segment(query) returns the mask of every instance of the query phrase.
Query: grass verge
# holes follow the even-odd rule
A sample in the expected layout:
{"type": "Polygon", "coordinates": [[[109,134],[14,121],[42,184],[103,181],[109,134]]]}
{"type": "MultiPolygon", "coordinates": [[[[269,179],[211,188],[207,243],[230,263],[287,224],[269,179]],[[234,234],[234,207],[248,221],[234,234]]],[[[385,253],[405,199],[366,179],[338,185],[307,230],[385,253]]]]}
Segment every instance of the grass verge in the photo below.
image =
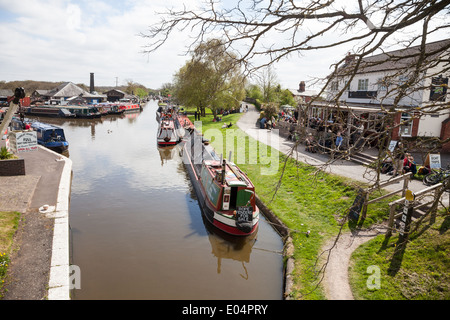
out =
{"type": "Polygon", "coordinates": [[[450,249],[450,215],[438,216],[433,224],[424,224],[416,233],[411,235],[405,250],[399,250],[397,245],[398,237],[393,235],[386,243],[384,236],[379,236],[358,248],[353,254],[349,277],[355,299],[378,300],[450,300],[450,294],[450,249]],[[378,286],[375,285],[375,277],[378,277],[378,286]]]}
{"type": "Polygon", "coordinates": [[[0,298],[4,297],[3,296],[3,286],[6,275],[8,269],[8,265],[10,262],[10,258],[9,258],[12,245],[13,237],[18,227],[20,218],[20,213],[16,212],[0,212],[0,298]]]}

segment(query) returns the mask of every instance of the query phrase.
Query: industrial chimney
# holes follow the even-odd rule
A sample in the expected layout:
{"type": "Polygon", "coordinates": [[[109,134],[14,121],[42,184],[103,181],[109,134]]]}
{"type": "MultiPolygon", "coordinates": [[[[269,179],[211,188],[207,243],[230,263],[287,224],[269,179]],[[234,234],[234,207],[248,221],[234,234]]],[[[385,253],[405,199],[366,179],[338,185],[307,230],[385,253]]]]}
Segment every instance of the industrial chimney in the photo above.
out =
{"type": "Polygon", "coordinates": [[[94,73],[90,73],[90,93],[93,93],[95,91],[94,84],[94,73]]]}
{"type": "Polygon", "coordinates": [[[301,92],[305,92],[305,82],[303,81],[301,81],[299,85],[299,90],[297,91],[301,92]]]}

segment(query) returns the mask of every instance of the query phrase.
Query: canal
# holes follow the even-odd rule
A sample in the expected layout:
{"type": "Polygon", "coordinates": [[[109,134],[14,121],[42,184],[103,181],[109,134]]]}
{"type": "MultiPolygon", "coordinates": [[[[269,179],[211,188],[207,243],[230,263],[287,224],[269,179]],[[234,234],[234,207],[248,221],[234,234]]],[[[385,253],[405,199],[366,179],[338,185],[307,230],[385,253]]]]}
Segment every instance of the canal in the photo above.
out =
{"type": "Polygon", "coordinates": [[[256,235],[248,238],[230,238],[214,229],[203,218],[192,186],[177,149],[158,149],[156,142],[157,121],[156,116],[157,103],[151,100],[141,113],[129,114],[121,117],[111,116],[96,120],[52,120],[64,128],[66,136],[70,143],[69,156],[73,163],[73,175],[70,206],[71,264],[77,265],[81,271],[81,289],[72,290],[72,299],[267,299],[281,299],[283,294],[283,279],[282,240],[263,217],[256,235]]]}

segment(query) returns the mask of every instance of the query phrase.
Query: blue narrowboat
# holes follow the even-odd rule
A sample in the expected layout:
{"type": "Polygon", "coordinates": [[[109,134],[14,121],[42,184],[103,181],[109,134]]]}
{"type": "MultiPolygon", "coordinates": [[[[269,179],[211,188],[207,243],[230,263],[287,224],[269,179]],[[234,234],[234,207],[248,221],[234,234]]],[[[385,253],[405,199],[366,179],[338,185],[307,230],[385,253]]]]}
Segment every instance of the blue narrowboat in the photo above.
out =
{"type": "Polygon", "coordinates": [[[67,150],[69,146],[69,144],[66,140],[63,128],[52,125],[36,121],[31,123],[31,128],[37,132],[37,139],[39,144],[44,146],[54,151],[61,153],[67,150]]]}

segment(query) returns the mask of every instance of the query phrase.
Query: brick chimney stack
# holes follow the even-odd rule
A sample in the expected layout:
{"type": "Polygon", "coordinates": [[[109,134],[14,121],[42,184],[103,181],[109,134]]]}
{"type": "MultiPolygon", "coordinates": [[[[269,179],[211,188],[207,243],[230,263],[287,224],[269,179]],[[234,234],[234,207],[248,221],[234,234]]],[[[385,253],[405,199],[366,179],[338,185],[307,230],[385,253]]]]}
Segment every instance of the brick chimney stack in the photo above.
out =
{"type": "Polygon", "coordinates": [[[352,62],[355,58],[355,55],[350,53],[349,51],[345,58],[345,65],[347,65],[352,62]]]}
{"type": "Polygon", "coordinates": [[[301,81],[299,85],[299,92],[305,92],[305,82],[303,81],[301,81]]]}
{"type": "Polygon", "coordinates": [[[94,84],[94,73],[90,73],[90,93],[93,93],[95,91],[94,84]]]}

